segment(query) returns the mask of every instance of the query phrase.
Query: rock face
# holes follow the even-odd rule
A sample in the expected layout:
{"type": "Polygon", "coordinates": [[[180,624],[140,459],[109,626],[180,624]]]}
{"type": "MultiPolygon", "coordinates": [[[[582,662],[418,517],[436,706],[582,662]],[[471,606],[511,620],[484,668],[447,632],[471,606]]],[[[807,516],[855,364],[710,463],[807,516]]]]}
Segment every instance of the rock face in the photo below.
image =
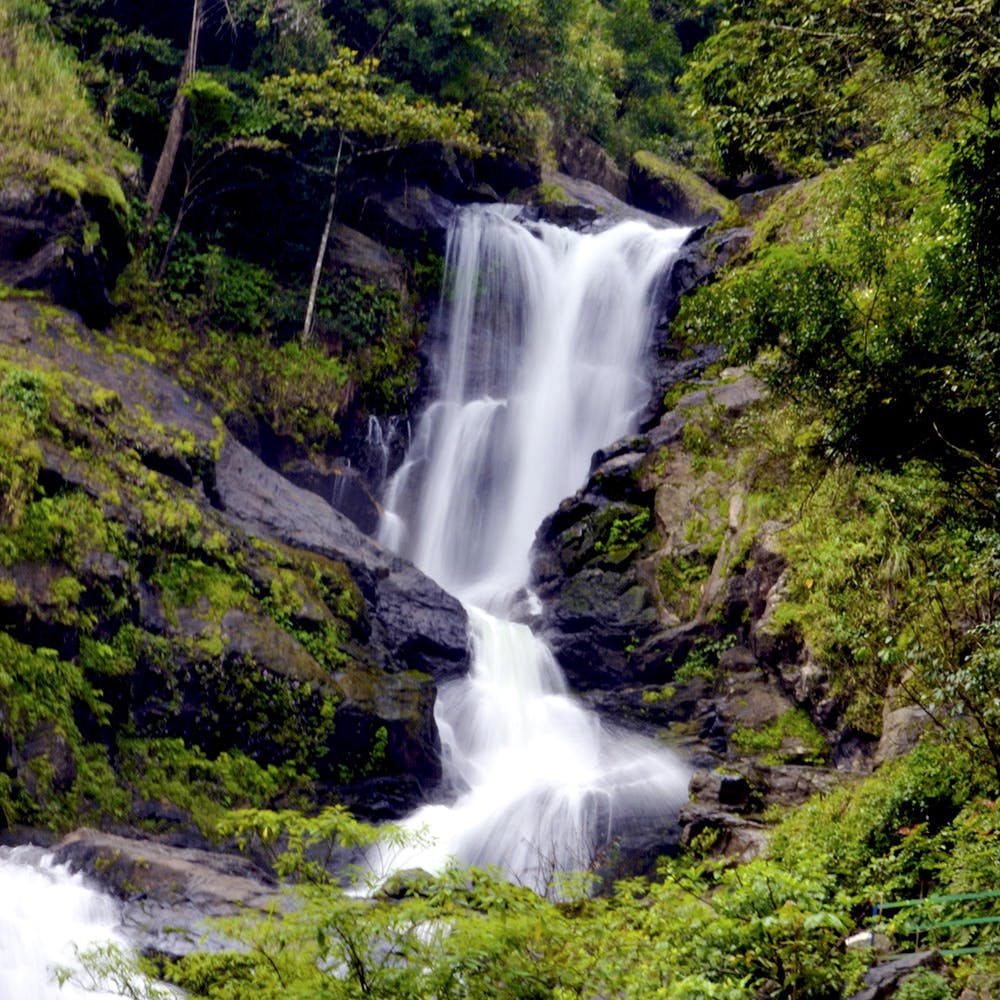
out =
{"type": "Polygon", "coordinates": [[[212,918],[228,917],[251,911],[263,913],[282,909],[283,899],[275,879],[245,857],[193,848],[173,847],[151,839],[137,840],[84,828],[67,836],[54,850],[55,861],[98,881],[123,904],[122,922],[131,942],[143,953],[176,959],[195,951],[216,951],[231,945],[215,931],[209,931],[206,921],[212,918]]]}
{"type": "Polygon", "coordinates": [[[656,568],[642,556],[652,556],[661,536],[680,555],[692,559],[699,545],[683,538],[684,513],[704,500],[691,476],[650,457],[679,439],[690,420],[707,409],[735,415],[759,398],[760,391],[749,378],[689,394],[643,437],[625,441],[595,455],[588,482],[574,497],[566,499],[537,531],[532,581],[542,602],[542,629],[573,684],[581,689],[611,689],[636,683],[659,684],[667,682],[694,642],[689,624],[699,625],[697,606],[689,607],[689,588],[679,586],[675,601],[664,600],[656,568]]]}
{"type": "Polygon", "coordinates": [[[560,168],[566,174],[598,185],[622,201],[628,198],[628,177],[614,162],[607,152],[595,142],[581,135],[567,134],[561,138],[557,152],[560,168]]]}
{"type": "MultiPolygon", "coordinates": [[[[364,789],[372,790],[372,816],[397,815],[424,797],[441,775],[433,708],[437,682],[467,668],[466,621],[463,607],[409,564],[387,553],[318,496],[291,484],[229,436],[218,417],[150,365],[98,345],[75,319],[11,300],[0,304],[0,355],[40,392],[60,373],[47,405],[49,412],[24,472],[28,503],[35,476],[48,494],[71,504],[73,541],[36,560],[8,561],[0,568],[0,622],[25,657],[43,648],[72,663],[90,663],[95,654],[114,666],[100,683],[110,716],[102,721],[80,706],[76,724],[92,738],[107,740],[126,726],[139,738],[180,738],[211,756],[238,749],[264,766],[295,762],[361,805],[364,789]]],[[[28,730],[8,719],[0,735],[18,783],[39,801],[75,780],[77,760],[64,738],[65,724],[42,718],[28,730]]]]}
{"type": "Polygon", "coordinates": [[[640,151],[633,157],[628,176],[628,190],[631,201],[639,207],[657,213],[681,225],[701,225],[719,221],[729,209],[726,199],[706,181],[680,165],[666,161],[650,153],[640,151]]]}
{"type": "Polygon", "coordinates": [[[109,291],[128,259],[127,239],[122,218],[107,199],[86,195],[78,200],[55,190],[42,191],[23,181],[10,181],[0,186],[0,282],[14,288],[46,291],[59,303],[80,312],[91,325],[102,326],[111,318],[113,308],[109,291]]]}
{"type": "Polygon", "coordinates": [[[344,517],[310,491],[299,489],[269,468],[235,440],[226,439],[216,469],[218,495],[223,511],[235,519],[244,530],[344,562],[365,598],[372,624],[371,639],[385,647],[391,655],[382,664],[388,669],[418,669],[443,679],[467,668],[465,616],[461,604],[407,562],[386,552],[344,517]]]}

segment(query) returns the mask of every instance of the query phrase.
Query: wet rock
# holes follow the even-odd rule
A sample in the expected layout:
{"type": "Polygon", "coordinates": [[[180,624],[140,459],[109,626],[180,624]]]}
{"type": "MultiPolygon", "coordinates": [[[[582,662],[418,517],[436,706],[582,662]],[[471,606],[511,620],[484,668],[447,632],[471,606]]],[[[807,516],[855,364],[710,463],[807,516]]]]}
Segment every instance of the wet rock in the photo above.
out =
{"type": "Polygon", "coordinates": [[[428,247],[440,256],[444,254],[450,221],[456,210],[456,203],[424,186],[381,186],[364,197],[357,227],[385,244],[414,253],[420,252],[428,247]]]}
{"type": "Polygon", "coordinates": [[[900,985],[911,975],[919,969],[928,969],[939,972],[944,969],[943,961],[938,951],[925,951],[911,954],[874,966],[864,976],[865,987],[846,1000],[885,1000],[895,995],[900,985]]]}
{"type": "Polygon", "coordinates": [[[289,481],[320,496],[333,508],[350,519],[366,535],[373,536],[377,533],[382,511],[369,486],[364,475],[358,470],[340,465],[334,466],[326,472],[311,461],[301,460],[286,466],[282,472],[289,481]]]}
{"type": "Polygon", "coordinates": [[[655,879],[662,859],[676,856],[680,847],[681,829],[677,816],[669,816],[652,825],[649,821],[634,824],[633,828],[618,831],[611,841],[598,849],[589,871],[598,878],[597,892],[610,892],[619,880],[636,877],[655,879]]]}
{"type": "MultiPolygon", "coordinates": [[[[465,613],[460,604],[407,563],[387,553],[317,495],[293,485],[232,439],[212,412],[151,366],[95,347],[88,332],[71,317],[40,314],[25,302],[0,302],[0,344],[34,352],[80,379],[66,379],[65,390],[76,405],[54,414],[73,449],[48,439],[40,449],[41,476],[52,493],[77,489],[107,505],[108,515],[139,539],[149,529],[144,477],[120,482],[111,500],[102,466],[86,459],[87,451],[109,447],[101,431],[111,422],[115,442],[143,459],[164,499],[151,516],[163,519],[174,505],[200,526],[191,540],[193,565],[208,567],[217,558],[197,548],[205,539],[241,550],[241,568],[255,589],[240,607],[215,607],[203,593],[190,602],[166,601],[157,560],[141,556],[135,566],[97,548],[73,556],[73,565],[20,563],[0,570],[4,582],[0,621],[19,642],[55,649],[66,660],[80,656],[82,610],[95,615],[94,635],[108,656],[110,640],[124,624],[135,630],[126,668],[101,678],[111,720],[94,719],[82,705],[74,715],[87,739],[107,740],[107,727],[131,727],[140,737],[179,737],[210,755],[237,749],[265,764],[286,762],[308,740],[319,779],[331,786],[403,774],[395,800],[411,794],[407,809],[440,777],[439,747],[433,719],[436,679],[464,671],[468,662],[465,613]],[[343,611],[298,584],[287,622],[278,623],[261,603],[277,580],[271,557],[251,542],[259,537],[279,551],[279,562],[323,575],[348,607],[343,611]],[[306,646],[311,635],[335,646],[325,667],[306,646]]],[[[10,755],[25,753],[25,746],[11,746],[10,755]]],[[[32,780],[27,764],[19,779],[32,780]]]]}
{"type": "Polygon", "coordinates": [[[293,485],[232,439],[226,439],[217,467],[218,494],[225,513],[248,531],[345,562],[369,605],[373,642],[384,644],[390,655],[387,669],[424,671],[439,679],[463,672],[468,666],[466,616],[461,604],[407,562],[389,554],[315,494],[293,485]]]}
{"type": "Polygon", "coordinates": [[[588,179],[563,173],[545,173],[543,187],[530,190],[518,196],[516,200],[527,200],[534,208],[534,217],[583,232],[598,232],[624,221],[631,220],[643,221],[655,228],[668,228],[673,224],[660,215],[645,210],[616,196],[611,190],[588,179]],[[554,190],[556,197],[549,197],[554,190]]]}
{"type": "Polygon", "coordinates": [[[657,290],[658,316],[651,339],[648,373],[651,383],[650,402],[640,415],[640,427],[644,430],[655,423],[663,413],[663,398],[673,384],[699,377],[707,366],[723,359],[725,351],[718,345],[707,345],[696,348],[694,357],[680,358],[670,325],[677,314],[684,295],[712,281],[718,270],[744,250],[753,235],[749,228],[738,228],[708,235],[701,229],[696,229],[660,281],[657,290]]]}
{"type": "Polygon", "coordinates": [[[721,690],[714,699],[718,713],[730,729],[759,730],[774,722],[793,709],[795,705],[772,677],[760,670],[745,670],[738,673],[730,673],[723,680],[721,690]]]}
{"type": "Polygon", "coordinates": [[[45,804],[52,793],[61,793],[69,790],[77,779],[77,761],[69,741],[53,724],[47,721],[38,722],[21,746],[11,745],[11,755],[15,773],[30,798],[40,806],[45,804]]]}
{"type": "Polygon", "coordinates": [[[391,254],[387,248],[363,233],[342,224],[335,224],[331,230],[327,253],[327,262],[334,262],[337,270],[345,269],[368,282],[399,290],[405,289],[406,283],[405,270],[399,260],[391,254]]]}
{"type": "MultiPolygon", "coordinates": [[[[706,626],[709,602],[725,595],[731,551],[736,551],[735,538],[692,608],[689,593],[679,594],[676,607],[663,597],[664,607],[657,606],[657,561],[674,556],[701,558],[701,546],[687,537],[687,525],[695,509],[710,531],[723,524],[714,502],[707,502],[706,482],[692,475],[689,456],[665,457],[653,476],[647,473],[652,453],[679,438],[686,423],[708,408],[722,419],[732,419],[761,397],[761,388],[752,378],[742,377],[688,394],[643,437],[625,439],[595,454],[587,484],[540,525],[533,552],[533,585],[542,603],[541,628],[574,686],[584,690],[666,682],[693,646],[696,637],[705,637],[715,626],[706,626]],[[613,532],[627,536],[627,544],[616,546],[609,541],[613,532]],[[655,557],[650,547],[659,544],[655,557]],[[652,505],[656,520],[648,516],[652,505]]],[[[724,628],[730,617],[742,618],[743,606],[728,609],[720,620],[724,628]]]]}
{"type": "Polygon", "coordinates": [[[722,418],[734,419],[746,411],[749,406],[763,398],[763,389],[757,380],[749,376],[743,376],[685,394],[671,410],[664,415],[657,425],[648,431],[649,446],[653,449],[662,447],[678,440],[688,422],[707,407],[722,418]]]}
{"type": "Polygon", "coordinates": [[[84,828],[67,836],[55,849],[55,861],[86,874],[123,902],[123,924],[130,939],[143,953],[177,958],[197,950],[216,951],[233,946],[205,923],[211,918],[234,916],[252,911],[263,913],[282,908],[285,903],[275,879],[243,856],[197,849],[172,847],[154,840],[136,840],[84,828]]]}
{"type": "Polygon", "coordinates": [[[695,838],[709,833],[713,834],[712,851],[716,856],[728,858],[738,863],[746,863],[761,855],[765,851],[767,843],[766,831],[763,824],[726,810],[692,802],[682,808],[678,819],[680,830],[680,843],[688,847],[695,838]]]}
{"type": "Polygon", "coordinates": [[[843,784],[845,776],[836,770],[814,766],[787,764],[768,766],[750,762],[739,762],[736,767],[746,778],[765,807],[773,805],[792,807],[802,804],[815,795],[829,792],[843,784]]]}
{"type": "Polygon", "coordinates": [[[697,771],[692,775],[689,787],[689,792],[694,803],[703,805],[718,806],[737,812],[748,812],[759,805],[759,797],[755,795],[753,787],[744,775],[736,773],[697,771]]]}
{"type": "Polygon", "coordinates": [[[694,678],[689,681],[677,683],[668,681],[657,686],[622,686],[606,690],[594,689],[586,691],[584,696],[588,704],[603,714],[617,718],[630,724],[663,729],[678,723],[695,723],[704,718],[704,709],[710,692],[707,681],[703,678],[694,678]]]}
{"type": "Polygon", "coordinates": [[[623,201],[628,199],[628,178],[604,149],[592,140],[582,135],[567,132],[558,139],[557,153],[560,170],[572,177],[588,181],[601,187],[623,201]]]}

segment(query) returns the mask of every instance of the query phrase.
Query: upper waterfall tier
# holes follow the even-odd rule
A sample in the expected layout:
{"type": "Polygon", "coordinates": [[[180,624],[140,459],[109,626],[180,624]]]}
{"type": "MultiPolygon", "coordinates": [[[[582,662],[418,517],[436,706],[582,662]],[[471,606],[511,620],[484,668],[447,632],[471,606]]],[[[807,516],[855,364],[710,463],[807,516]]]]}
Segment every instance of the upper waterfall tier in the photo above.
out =
{"type": "Polygon", "coordinates": [[[437,399],[420,421],[407,461],[394,480],[385,505],[400,518],[387,524],[382,537],[454,594],[479,605],[491,603],[526,583],[530,547],[539,521],[584,481],[593,451],[627,433],[649,393],[642,362],[655,318],[655,288],[689,231],[682,229],[654,229],[642,222],[628,222],[596,235],[585,235],[545,224],[523,225],[516,221],[516,207],[470,209],[461,213],[449,237],[443,302],[448,348],[439,379],[437,399]]]}

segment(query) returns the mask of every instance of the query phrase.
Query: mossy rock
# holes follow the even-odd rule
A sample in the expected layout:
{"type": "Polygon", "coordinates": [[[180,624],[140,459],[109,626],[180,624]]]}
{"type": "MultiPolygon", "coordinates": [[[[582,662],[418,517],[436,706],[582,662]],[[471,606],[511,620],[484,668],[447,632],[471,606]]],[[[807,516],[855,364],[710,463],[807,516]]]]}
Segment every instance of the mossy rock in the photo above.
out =
{"type": "Polygon", "coordinates": [[[735,225],[738,221],[737,207],[705,180],[685,167],[659,157],[647,151],[639,151],[634,155],[629,172],[629,192],[632,202],[641,208],[665,216],[680,225],[703,225],[721,222],[727,225],[735,225]]]}

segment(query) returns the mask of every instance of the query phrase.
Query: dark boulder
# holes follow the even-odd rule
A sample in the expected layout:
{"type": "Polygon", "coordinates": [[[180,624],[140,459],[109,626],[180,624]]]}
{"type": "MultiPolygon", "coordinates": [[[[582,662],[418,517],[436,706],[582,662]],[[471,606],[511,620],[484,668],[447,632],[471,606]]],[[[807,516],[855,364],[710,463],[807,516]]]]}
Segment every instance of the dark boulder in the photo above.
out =
{"type": "Polygon", "coordinates": [[[293,485],[232,439],[226,440],[216,469],[219,498],[225,513],[245,530],[346,563],[368,604],[374,643],[382,644],[391,656],[383,665],[390,671],[413,669],[429,673],[439,680],[464,671],[468,664],[466,614],[460,603],[407,562],[388,553],[315,494],[293,485]]]}
{"type": "Polygon", "coordinates": [[[624,202],[628,197],[628,177],[617,165],[608,153],[593,140],[579,134],[567,132],[560,137],[556,150],[560,170],[572,177],[588,181],[600,186],[624,202]]]}
{"type": "Polygon", "coordinates": [[[944,971],[945,966],[939,952],[932,950],[908,954],[874,966],[864,975],[864,988],[851,996],[848,1000],[886,1000],[896,995],[900,986],[912,975],[922,969],[939,972],[944,971]]]}
{"type": "Polygon", "coordinates": [[[104,326],[114,313],[109,291],[129,258],[123,214],[105,198],[85,194],[77,199],[54,189],[42,190],[21,180],[13,180],[0,185],[0,283],[19,289],[45,291],[58,303],[79,312],[92,326],[104,326]]]}
{"type": "Polygon", "coordinates": [[[639,207],[670,219],[678,225],[703,225],[718,222],[723,216],[732,214],[732,207],[725,197],[708,182],[688,169],[644,151],[639,151],[633,156],[628,177],[628,191],[630,200],[639,207]]]}
{"type": "Polygon", "coordinates": [[[301,460],[288,464],[282,472],[290,482],[319,496],[338,512],[346,516],[366,535],[374,536],[377,532],[381,515],[381,507],[371,491],[365,475],[358,469],[338,463],[327,470],[308,460],[301,460]]]}

